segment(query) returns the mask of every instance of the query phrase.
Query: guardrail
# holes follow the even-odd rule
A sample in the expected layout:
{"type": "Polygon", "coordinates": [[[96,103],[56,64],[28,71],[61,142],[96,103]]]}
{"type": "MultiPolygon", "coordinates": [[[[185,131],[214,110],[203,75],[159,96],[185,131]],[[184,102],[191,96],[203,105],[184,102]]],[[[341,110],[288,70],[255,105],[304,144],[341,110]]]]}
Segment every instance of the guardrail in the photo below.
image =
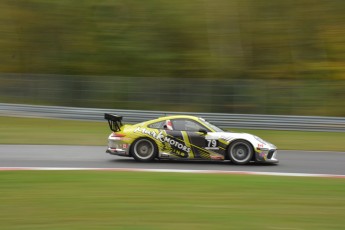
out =
{"type": "Polygon", "coordinates": [[[167,115],[175,115],[179,114],[194,115],[202,117],[208,120],[216,125],[221,127],[234,128],[259,129],[284,130],[316,131],[345,132],[345,117],[296,116],[268,115],[233,114],[217,113],[197,113],[185,112],[149,111],[110,109],[82,108],[54,106],[46,106],[0,103],[0,116],[33,117],[64,119],[86,120],[93,121],[104,121],[104,113],[111,113],[118,114],[124,117],[124,123],[136,123],[155,118],[167,115]]]}

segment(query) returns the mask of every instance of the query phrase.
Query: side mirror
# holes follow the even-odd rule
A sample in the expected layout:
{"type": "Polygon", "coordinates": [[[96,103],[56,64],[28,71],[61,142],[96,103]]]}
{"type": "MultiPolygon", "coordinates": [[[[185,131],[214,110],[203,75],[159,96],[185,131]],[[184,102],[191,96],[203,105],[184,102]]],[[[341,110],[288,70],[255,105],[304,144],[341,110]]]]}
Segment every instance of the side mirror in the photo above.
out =
{"type": "Polygon", "coordinates": [[[205,136],[207,134],[207,130],[201,128],[201,130],[200,128],[198,132],[200,132],[204,134],[205,136]]]}

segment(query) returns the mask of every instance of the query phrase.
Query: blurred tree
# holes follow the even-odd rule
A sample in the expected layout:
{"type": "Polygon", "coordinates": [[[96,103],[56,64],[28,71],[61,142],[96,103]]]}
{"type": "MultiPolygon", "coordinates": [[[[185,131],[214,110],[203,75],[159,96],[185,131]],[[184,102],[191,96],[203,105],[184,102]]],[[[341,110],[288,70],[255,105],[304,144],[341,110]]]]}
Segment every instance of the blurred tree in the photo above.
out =
{"type": "MultiPolygon", "coordinates": [[[[63,0],[57,1],[35,0],[1,0],[0,5],[0,73],[32,73],[55,74],[54,78],[61,77],[63,90],[71,89],[75,94],[69,94],[63,91],[60,95],[76,98],[82,97],[76,93],[85,90],[79,83],[71,83],[67,79],[76,74],[79,82],[84,78],[94,79],[98,76],[172,78],[207,79],[212,85],[212,80],[231,80],[250,95],[250,102],[244,97],[239,97],[227,91],[242,91],[228,85],[222,89],[222,93],[228,93],[226,100],[231,102],[224,107],[235,112],[237,107],[245,108],[250,112],[256,112],[254,104],[260,104],[263,100],[253,87],[245,86],[241,80],[267,79],[261,86],[268,89],[271,85],[283,90],[284,82],[292,86],[297,82],[304,81],[303,85],[314,84],[314,81],[329,82],[324,84],[327,90],[321,89],[306,91],[306,95],[313,98],[319,91],[323,91],[323,97],[318,97],[325,102],[344,95],[344,90],[331,87],[345,80],[345,10],[345,0],[288,0],[284,1],[270,0],[172,0],[117,0],[81,1],[63,0]]],[[[287,96],[276,101],[272,98],[266,98],[266,105],[289,100],[287,96]]],[[[277,112],[271,108],[266,108],[263,112],[277,112]]],[[[82,105],[72,101],[69,105],[82,105]]],[[[303,92],[296,90],[302,98],[303,92]]],[[[304,103],[297,110],[301,111],[304,103]]]]}
{"type": "Polygon", "coordinates": [[[345,20],[344,16],[345,2],[340,0],[329,1],[323,0],[292,0],[284,1],[266,0],[262,1],[250,0],[204,0],[182,1],[150,0],[145,2],[136,0],[122,1],[101,0],[96,2],[88,0],[82,2],[70,1],[18,0],[3,0],[0,4],[0,30],[2,35],[0,39],[0,72],[77,74],[96,75],[148,76],[159,77],[247,78],[344,78],[344,67],[345,49],[343,24],[345,20]]]}

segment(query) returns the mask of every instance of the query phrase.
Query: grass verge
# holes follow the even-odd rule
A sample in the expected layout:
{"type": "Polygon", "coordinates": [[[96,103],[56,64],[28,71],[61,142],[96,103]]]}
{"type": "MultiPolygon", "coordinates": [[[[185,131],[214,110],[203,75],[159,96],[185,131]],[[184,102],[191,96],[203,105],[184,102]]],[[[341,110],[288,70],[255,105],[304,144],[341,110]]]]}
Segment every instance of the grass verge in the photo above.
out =
{"type": "Polygon", "coordinates": [[[0,140],[0,144],[39,144],[84,145],[107,145],[107,138],[111,131],[109,129],[106,121],[102,122],[79,121],[71,120],[47,119],[36,118],[0,117],[0,140]]]}
{"type": "MultiPolygon", "coordinates": [[[[96,122],[78,121],[49,119],[29,118],[0,117],[0,144],[52,144],[75,145],[106,145],[108,136],[110,132],[107,122],[96,122]]],[[[345,133],[339,132],[313,132],[291,131],[263,130],[254,130],[236,129],[235,131],[252,133],[277,145],[279,149],[294,150],[308,150],[345,151],[345,133]]]]}
{"type": "Polygon", "coordinates": [[[9,171],[0,173],[0,228],[9,230],[24,229],[48,229],[52,230],[65,229],[124,229],[128,230],[135,229],[200,230],[206,229],[342,229],[345,225],[345,185],[343,179],[274,177],[270,176],[220,175],[165,173],[109,172],[30,171],[9,171]]]}

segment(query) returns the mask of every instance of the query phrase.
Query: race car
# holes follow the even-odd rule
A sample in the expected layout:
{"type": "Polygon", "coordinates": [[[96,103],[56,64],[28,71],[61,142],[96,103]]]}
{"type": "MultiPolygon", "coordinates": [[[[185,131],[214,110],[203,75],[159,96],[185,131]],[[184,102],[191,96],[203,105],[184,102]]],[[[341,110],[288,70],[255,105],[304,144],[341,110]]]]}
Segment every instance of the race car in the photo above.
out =
{"type": "Polygon", "coordinates": [[[254,135],[246,133],[238,133],[225,131],[202,118],[188,115],[181,115],[167,116],[132,125],[122,123],[122,117],[117,115],[105,113],[104,117],[108,122],[109,126],[112,131],[108,138],[108,147],[106,152],[110,154],[127,157],[132,157],[136,160],[142,162],[148,162],[157,159],[205,160],[221,161],[229,160],[235,164],[242,165],[251,162],[278,163],[276,146],[254,135]]]}

